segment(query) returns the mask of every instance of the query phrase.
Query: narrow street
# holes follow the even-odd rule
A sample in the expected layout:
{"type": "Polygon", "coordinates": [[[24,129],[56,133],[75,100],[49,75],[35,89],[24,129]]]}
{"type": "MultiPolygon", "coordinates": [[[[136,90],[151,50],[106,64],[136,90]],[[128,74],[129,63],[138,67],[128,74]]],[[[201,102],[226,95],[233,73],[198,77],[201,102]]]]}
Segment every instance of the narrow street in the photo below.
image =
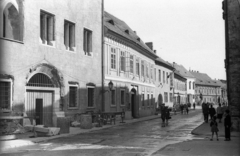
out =
{"type": "Polygon", "coordinates": [[[188,115],[183,115],[179,114],[177,115],[173,115],[168,127],[161,127],[161,122],[160,118],[132,124],[127,124],[97,131],[81,134],[74,136],[56,139],[29,146],[14,149],[6,153],[1,154],[4,155],[18,155],[25,156],[32,155],[36,156],[49,155],[60,155],[64,156],[69,155],[89,155],[87,156],[93,155],[104,156],[123,155],[127,156],[136,155],[152,155],[160,150],[167,145],[182,142],[187,140],[191,140],[197,138],[190,134],[192,130],[202,123],[202,117],[201,110],[191,110],[188,115]]]}

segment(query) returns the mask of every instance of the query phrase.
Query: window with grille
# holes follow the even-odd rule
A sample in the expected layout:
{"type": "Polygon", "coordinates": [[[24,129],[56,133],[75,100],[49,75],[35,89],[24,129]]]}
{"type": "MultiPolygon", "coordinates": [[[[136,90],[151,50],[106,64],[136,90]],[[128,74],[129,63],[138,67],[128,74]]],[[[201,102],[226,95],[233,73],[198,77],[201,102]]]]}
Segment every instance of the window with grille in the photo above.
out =
{"type": "Polygon", "coordinates": [[[47,13],[43,11],[41,11],[40,14],[40,37],[42,41],[43,44],[51,45],[52,46],[53,44],[54,39],[55,41],[54,30],[54,15],[47,13]]]}
{"type": "Polygon", "coordinates": [[[125,105],[125,91],[123,90],[121,90],[121,105],[125,105]]]}
{"type": "Polygon", "coordinates": [[[125,52],[123,51],[121,51],[120,64],[121,69],[120,67],[121,71],[125,72],[126,70],[126,59],[125,52]]]}
{"type": "Polygon", "coordinates": [[[65,20],[64,23],[64,44],[66,48],[66,50],[74,51],[75,45],[75,24],[69,21],[65,20]]]}
{"type": "Polygon", "coordinates": [[[115,90],[112,90],[111,93],[111,105],[116,105],[116,94],[115,90]]]}
{"type": "Polygon", "coordinates": [[[69,89],[69,107],[77,107],[77,87],[75,86],[70,86],[69,89]]]}
{"type": "Polygon", "coordinates": [[[116,49],[112,48],[111,49],[111,69],[116,69],[116,49]]]}
{"type": "Polygon", "coordinates": [[[140,70],[139,67],[140,69],[139,59],[136,59],[136,75],[139,75],[140,74],[140,70]]]}
{"type": "Polygon", "coordinates": [[[33,75],[27,84],[27,86],[40,87],[54,87],[54,86],[50,78],[44,74],[40,73],[37,74],[34,75],[34,77],[33,75]]]}
{"type": "Polygon", "coordinates": [[[134,62],[134,58],[133,55],[130,55],[130,73],[133,73],[133,68],[134,64],[133,66],[134,62]]]}
{"type": "Polygon", "coordinates": [[[94,88],[88,88],[88,107],[93,107],[94,105],[94,88]]]}
{"type": "Polygon", "coordinates": [[[11,84],[10,82],[0,81],[0,109],[3,110],[5,109],[8,110],[10,109],[11,101],[11,84]]]}
{"type": "Polygon", "coordinates": [[[84,29],[84,39],[83,44],[85,55],[92,56],[92,31],[88,30],[89,29],[84,29]]]}

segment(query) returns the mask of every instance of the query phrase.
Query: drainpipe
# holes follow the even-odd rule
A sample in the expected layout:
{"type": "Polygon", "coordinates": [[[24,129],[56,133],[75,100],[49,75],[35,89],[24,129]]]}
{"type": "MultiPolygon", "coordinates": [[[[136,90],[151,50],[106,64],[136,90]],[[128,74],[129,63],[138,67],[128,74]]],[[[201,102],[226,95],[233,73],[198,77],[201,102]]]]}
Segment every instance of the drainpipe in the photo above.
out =
{"type": "Polygon", "coordinates": [[[105,75],[104,68],[105,70],[104,63],[104,55],[105,57],[104,52],[104,0],[102,0],[102,5],[101,3],[102,7],[102,20],[101,27],[102,31],[101,36],[102,34],[101,38],[102,36],[102,45],[101,43],[102,49],[102,54],[101,56],[102,60],[101,58],[102,68],[102,89],[101,87],[102,92],[101,90],[102,100],[101,111],[104,112],[105,110],[105,100],[104,87],[105,75]]]}

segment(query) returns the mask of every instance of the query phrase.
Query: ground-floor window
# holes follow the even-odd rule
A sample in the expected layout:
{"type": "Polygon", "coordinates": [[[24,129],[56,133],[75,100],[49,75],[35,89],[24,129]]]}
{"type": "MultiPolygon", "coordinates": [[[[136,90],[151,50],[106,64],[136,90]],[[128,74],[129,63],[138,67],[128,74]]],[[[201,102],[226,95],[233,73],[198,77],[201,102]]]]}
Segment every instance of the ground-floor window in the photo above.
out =
{"type": "Polygon", "coordinates": [[[171,93],[169,94],[170,100],[170,102],[173,102],[173,94],[171,93]]]}
{"type": "Polygon", "coordinates": [[[153,94],[151,94],[151,105],[154,105],[154,101],[153,94]]]}
{"type": "Polygon", "coordinates": [[[144,97],[144,93],[142,93],[141,98],[142,106],[144,106],[144,99],[145,101],[144,97]]]}
{"type": "Polygon", "coordinates": [[[164,101],[167,102],[168,102],[168,93],[166,92],[164,92],[164,101]]]}
{"type": "Polygon", "coordinates": [[[88,107],[93,107],[94,105],[94,92],[95,88],[93,87],[89,87],[88,90],[88,107]]]}
{"type": "Polygon", "coordinates": [[[0,81],[0,104],[1,110],[10,110],[11,106],[11,82],[4,81],[0,81]]]}
{"type": "Polygon", "coordinates": [[[111,92],[111,105],[116,105],[116,93],[115,92],[117,91],[113,90],[111,92]]]}
{"type": "Polygon", "coordinates": [[[69,107],[72,108],[77,107],[77,86],[69,86],[69,107]]]}
{"type": "Polygon", "coordinates": [[[121,90],[121,96],[120,94],[121,98],[121,105],[125,105],[125,90],[121,90]]]}

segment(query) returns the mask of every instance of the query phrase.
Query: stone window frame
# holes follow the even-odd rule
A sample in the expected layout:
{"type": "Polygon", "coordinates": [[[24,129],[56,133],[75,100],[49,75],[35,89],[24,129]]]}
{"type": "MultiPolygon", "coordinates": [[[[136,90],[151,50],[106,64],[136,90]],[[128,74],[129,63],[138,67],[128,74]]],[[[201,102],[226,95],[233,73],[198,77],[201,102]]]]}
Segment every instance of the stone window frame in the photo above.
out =
{"type": "Polygon", "coordinates": [[[87,108],[94,108],[95,106],[95,97],[94,99],[95,95],[95,88],[97,87],[93,86],[87,86],[87,108]],[[92,102],[92,106],[89,105],[89,90],[90,88],[93,89],[93,90],[92,99],[93,97],[92,102]]]}
{"type": "Polygon", "coordinates": [[[79,102],[78,97],[78,91],[79,87],[76,83],[75,85],[73,84],[69,84],[68,90],[69,88],[68,99],[68,109],[78,109],[78,100],[79,102]],[[76,97],[75,106],[70,106],[70,99],[71,93],[70,92],[70,88],[75,88],[76,90],[76,91],[75,95],[76,93],[75,97],[76,95],[75,99],[76,97]]]}
{"type": "Polygon", "coordinates": [[[120,52],[120,63],[119,61],[120,65],[120,72],[125,72],[126,70],[126,52],[122,50],[120,52]]]}
{"type": "Polygon", "coordinates": [[[40,12],[40,38],[41,44],[55,47],[55,15],[46,11],[41,9],[40,12]]]}
{"type": "Polygon", "coordinates": [[[75,37],[76,25],[75,23],[65,19],[64,22],[64,44],[67,51],[71,51],[72,52],[76,51],[76,42],[75,37]]]}
{"type": "Polygon", "coordinates": [[[93,31],[87,28],[84,28],[83,31],[83,50],[85,55],[88,56],[93,56],[93,31]]]}
{"type": "Polygon", "coordinates": [[[11,111],[12,110],[13,98],[13,80],[11,79],[0,78],[0,82],[5,82],[10,83],[10,94],[9,101],[10,99],[9,104],[9,109],[0,110],[3,111],[11,111]]]}
{"type": "Polygon", "coordinates": [[[5,36],[4,33],[4,26],[5,28],[4,23],[5,23],[4,20],[4,12],[7,6],[8,8],[9,4],[10,4],[15,7],[16,11],[18,12],[18,16],[20,16],[20,20],[22,20],[20,12],[19,6],[16,0],[6,0],[4,1],[0,1],[0,38],[3,39],[16,42],[21,43],[23,43],[23,27],[18,24],[19,32],[19,37],[18,35],[19,39],[10,38],[5,36]]]}

